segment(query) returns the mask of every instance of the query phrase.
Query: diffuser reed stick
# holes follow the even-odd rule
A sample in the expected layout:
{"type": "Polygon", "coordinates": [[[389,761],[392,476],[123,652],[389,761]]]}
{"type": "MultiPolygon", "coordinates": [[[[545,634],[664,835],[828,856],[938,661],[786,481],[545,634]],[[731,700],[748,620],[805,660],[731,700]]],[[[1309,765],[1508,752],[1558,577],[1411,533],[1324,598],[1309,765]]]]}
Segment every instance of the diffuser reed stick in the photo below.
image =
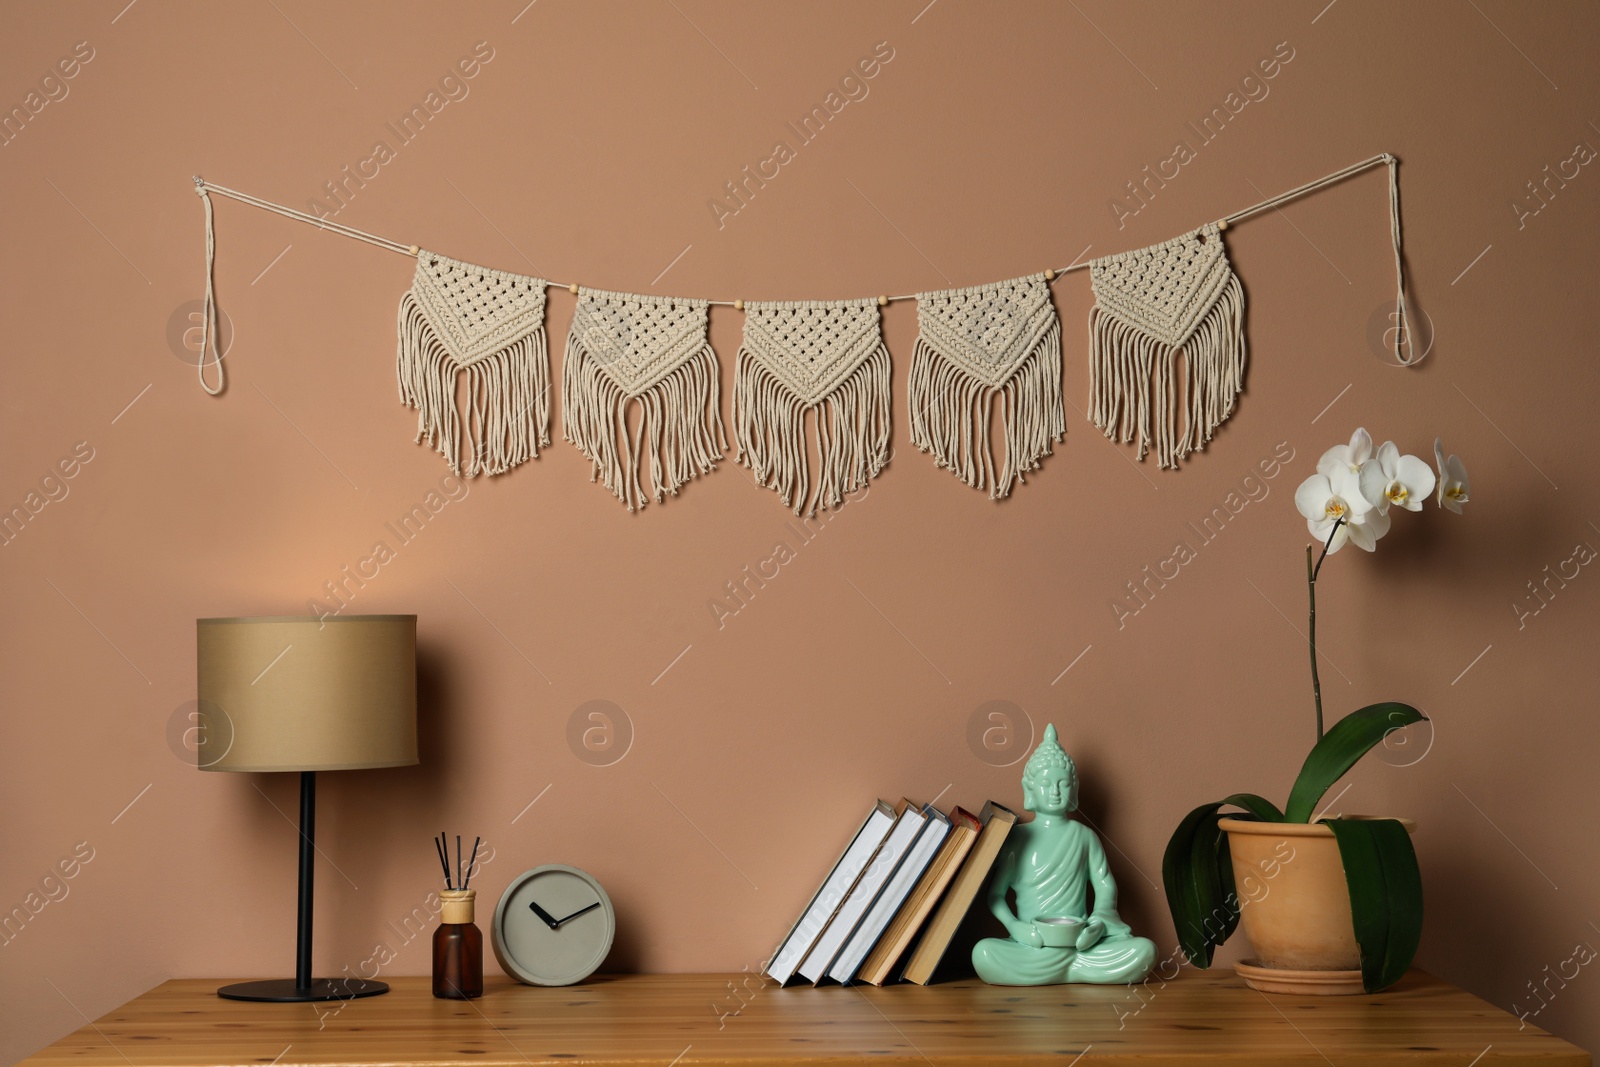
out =
{"type": "Polygon", "coordinates": [[[439,859],[446,883],[447,889],[452,889],[448,862],[443,841],[444,837],[442,831],[438,838],[434,840],[437,855],[439,859]]]}
{"type": "Polygon", "coordinates": [[[481,836],[475,836],[471,852],[464,867],[462,863],[463,852],[461,835],[456,835],[455,860],[453,877],[450,859],[449,836],[442,830],[434,841],[447,889],[452,891],[465,890],[469,887],[471,877],[476,865],[476,860],[481,844],[481,836]]]}

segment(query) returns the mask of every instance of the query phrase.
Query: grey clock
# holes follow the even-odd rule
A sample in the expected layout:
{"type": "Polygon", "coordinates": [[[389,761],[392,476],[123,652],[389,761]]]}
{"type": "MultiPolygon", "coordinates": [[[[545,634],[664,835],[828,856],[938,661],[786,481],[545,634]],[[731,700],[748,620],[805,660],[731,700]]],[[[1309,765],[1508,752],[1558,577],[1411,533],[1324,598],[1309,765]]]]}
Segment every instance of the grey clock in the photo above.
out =
{"type": "Polygon", "coordinates": [[[575,983],[589,976],[602,964],[611,947],[615,930],[615,915],[609,896],[594,877],[577,868],[561,864],[548,864],[529,870],[513,879],[499,899],[490,929],[493,952],[505,972],[523,983],[556,987],[575,983]]]}

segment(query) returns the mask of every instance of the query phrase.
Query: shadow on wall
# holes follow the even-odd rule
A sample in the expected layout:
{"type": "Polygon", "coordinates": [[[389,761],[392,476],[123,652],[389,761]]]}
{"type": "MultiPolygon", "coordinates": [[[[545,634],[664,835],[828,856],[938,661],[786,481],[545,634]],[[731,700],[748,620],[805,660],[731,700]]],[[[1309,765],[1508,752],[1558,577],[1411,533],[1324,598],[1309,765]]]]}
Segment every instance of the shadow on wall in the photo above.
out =
{"type": "Polygon", "coordinates": [[[1136,934],[1156,940],[1159,947],[1161,936],[1171,925],[1164,894],[1159,884],[1159,870],[1148,874],[1158,882],[1153,887],[1117,846],[1126,834],[1118,814],[1128,811],[1125,805],[1105,804],[1092,769],[1103,764],[1092,746],[1080,743],[1076,747],[1081,755],[1074,756],[1080,779],[1079,809],[1073,815],[1098,834],[1107,856],[1118,890],[1118,913],[1136,934]]]}
{"type": "Polygon", "coordinates": [[[445,828],[432,825],[451,818],[449,800],[455,784],[467,781],[472,771],[467,765],[469,748],[461,739],[470,734],[461,727],[462,710],[449,660],[433,647],[419,640],[416,652],[418,765],[384,771],[382,780],[360,783],[365,799],[351,798],[362,806],[381,800],[384,811],[371,811],[372,819],[364,825],[361,839],[352,843],[372,865],[381,863],[384,857],[417,852],[418,871],[431,878],[438,873],[436,862],[421,866],[430,856],[425,837],[445,828]]]}

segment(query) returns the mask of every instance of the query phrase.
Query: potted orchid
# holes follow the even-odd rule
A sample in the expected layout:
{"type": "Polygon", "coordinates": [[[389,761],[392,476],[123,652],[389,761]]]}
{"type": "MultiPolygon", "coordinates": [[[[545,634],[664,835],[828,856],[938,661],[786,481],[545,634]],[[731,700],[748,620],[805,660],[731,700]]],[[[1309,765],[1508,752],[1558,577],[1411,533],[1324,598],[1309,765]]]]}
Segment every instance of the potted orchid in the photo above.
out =
{"type": "Polygon", "coordinates": [[[1437,470],[1387,441],[1375,450],[1367,430],[1359,428],[1348,443],[1328,450],[1296,493],[1296,505],[1321,547],[1307,545],[1310,659],[1317,737],[1282,810],[1258,795],[1242,793],[1194,809],[1183,819],[1169,841],[1163,860],[1165,890],[1181,947],[1192,964],[1209,967],[1213,951],[1243,923],[1255,957],[1236,966],[1249,985],[1268,992],[1307,993],[1377,992],[1399,980],[1414,959],[1422,925],[1422,891],[1410,820],[1327,816],[1318,807],[1328,789],[1388,734],[1425,718],[1415,707],[1394,701],[1374,704],[1351,713],[1324,731],[1316,642],[1316,583],[1325,560],[1348,544],[1372,553],[1398,510],[1421,511],[1430,494],[1443,507],[1459,514],[1468,499],[1468,478],[1459,457],[1445,455],[1438,439],[1434,447],[1437,470]]]}

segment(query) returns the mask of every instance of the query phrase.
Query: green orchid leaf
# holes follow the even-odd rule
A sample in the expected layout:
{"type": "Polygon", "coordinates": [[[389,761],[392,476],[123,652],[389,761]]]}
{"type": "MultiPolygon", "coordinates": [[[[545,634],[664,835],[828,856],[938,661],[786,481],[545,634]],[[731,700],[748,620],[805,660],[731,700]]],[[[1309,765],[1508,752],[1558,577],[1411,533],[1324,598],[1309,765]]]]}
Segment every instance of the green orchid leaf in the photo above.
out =
{"type": "Polygon", "coordinates": [[[1420,941],[1423,911],[1422,888],[1419,867],[1410,836],[1400,822],[1390,819],[1329,819],[1322,822],[1333,831],[1339,848],[1349,893],[1355,934],[1360,949],[1363,986],[1368,993],[1378,992],[1397,982],[1409,968],[1420,941]]]}
{"type": "MultiPolygon", "coordinates": [[[[1241,907],[1231,860],[1231,847],[1228,834],[1218,826],[1216,830],[1216,879],[1215,888],[1218,904],[1201,924],[1202,930],[1207,933],[1213,946],[1220,946],[1234,933],[1239,923],[1241,907]]],[[[1220,814],[1209,817],[1213,825],[1224,816],[1220,814]]]]}
{"type": "Polygon", "coordinates": [[[1223,805],[1219,802],[1198,806],[1184,818],[1171,836],[1163,857],[1163,884],[1180,946],[1191,963],[1202,968],[1209,967],[1214,947],[1222,943],[1230,931],[1222,893],[1219,863],[1231,866],[1226,839],[1217,826],[1218,809],[1223,805]],[[1214,918],[1208,929],[1207,917],[1214,918]],[[1221,920],[1215,918],[1220,910],[1221,920]]]}
{"type": "Polygon", "coordinates": [[[1204,819],[1194,842],[1192,855],[1197,876],[1203,875],[1208,878],[1205,890],[1211,906],[1200,919],[1199,929],[1211,948],[1221,945],[1234,933],[1239,921],[1239,903],[1235,886],[1228,836],[1218,827],[1221,813],[1212,813],[1204,819]]]}
{"type": "Polygon", "coordinates": [[[1269,801],[1255,794],[1241,793],[1230,795],[1222,804],[1230,804],[1244,809],[1261,821],[1272,822],[1284,822],[1285,818],[1283,813],[1269,801]]]}
{"type": "Polygon", "coordinates": [[[1227,836],[1218,825],[1221,808],[1229,804],[1241,808],[1261,821],[1282,822],[1285,816],[1269,801],[1254,794],[1242,793],[1229,796],[1224,801],[1200,806],[1189,813],[1174,832],[1163,856],[1163,883],[1181,947],[1190,961],[1201,968],[1209,967],[1215,947],[1223,944],[1238,926],[1239,906],[1227,836]]]}
{"type": "Polygon", "coordinates": [[[1285,812],[1285,821],[1293,823],[1310,823],[1317,804],[1330,787],[1391,731],[1425,719],[1424,715],[1414,707],[1399,702],[1383,702],[1359,709],[1334,724],[1317,743],[1308,756],[1293,786],[1285,812]]]}
{"type": "Polygon", "coordinates": [[[1238,926],[1239,907],[1227,837],[1219,827],[1220,809],[1226,805],[1239,806],[1262,821],[1281,822],[1284,817],[1272,803],[1254,794],[1234,794],[1222,802],[1203,805],[1190,812],[1173,833],[1163,857],[1163,882],[1173,920],[1182,949],[1191,962],[1202,968],[1209,966],[1215,947],[1225,942],[1238,926]]]}

